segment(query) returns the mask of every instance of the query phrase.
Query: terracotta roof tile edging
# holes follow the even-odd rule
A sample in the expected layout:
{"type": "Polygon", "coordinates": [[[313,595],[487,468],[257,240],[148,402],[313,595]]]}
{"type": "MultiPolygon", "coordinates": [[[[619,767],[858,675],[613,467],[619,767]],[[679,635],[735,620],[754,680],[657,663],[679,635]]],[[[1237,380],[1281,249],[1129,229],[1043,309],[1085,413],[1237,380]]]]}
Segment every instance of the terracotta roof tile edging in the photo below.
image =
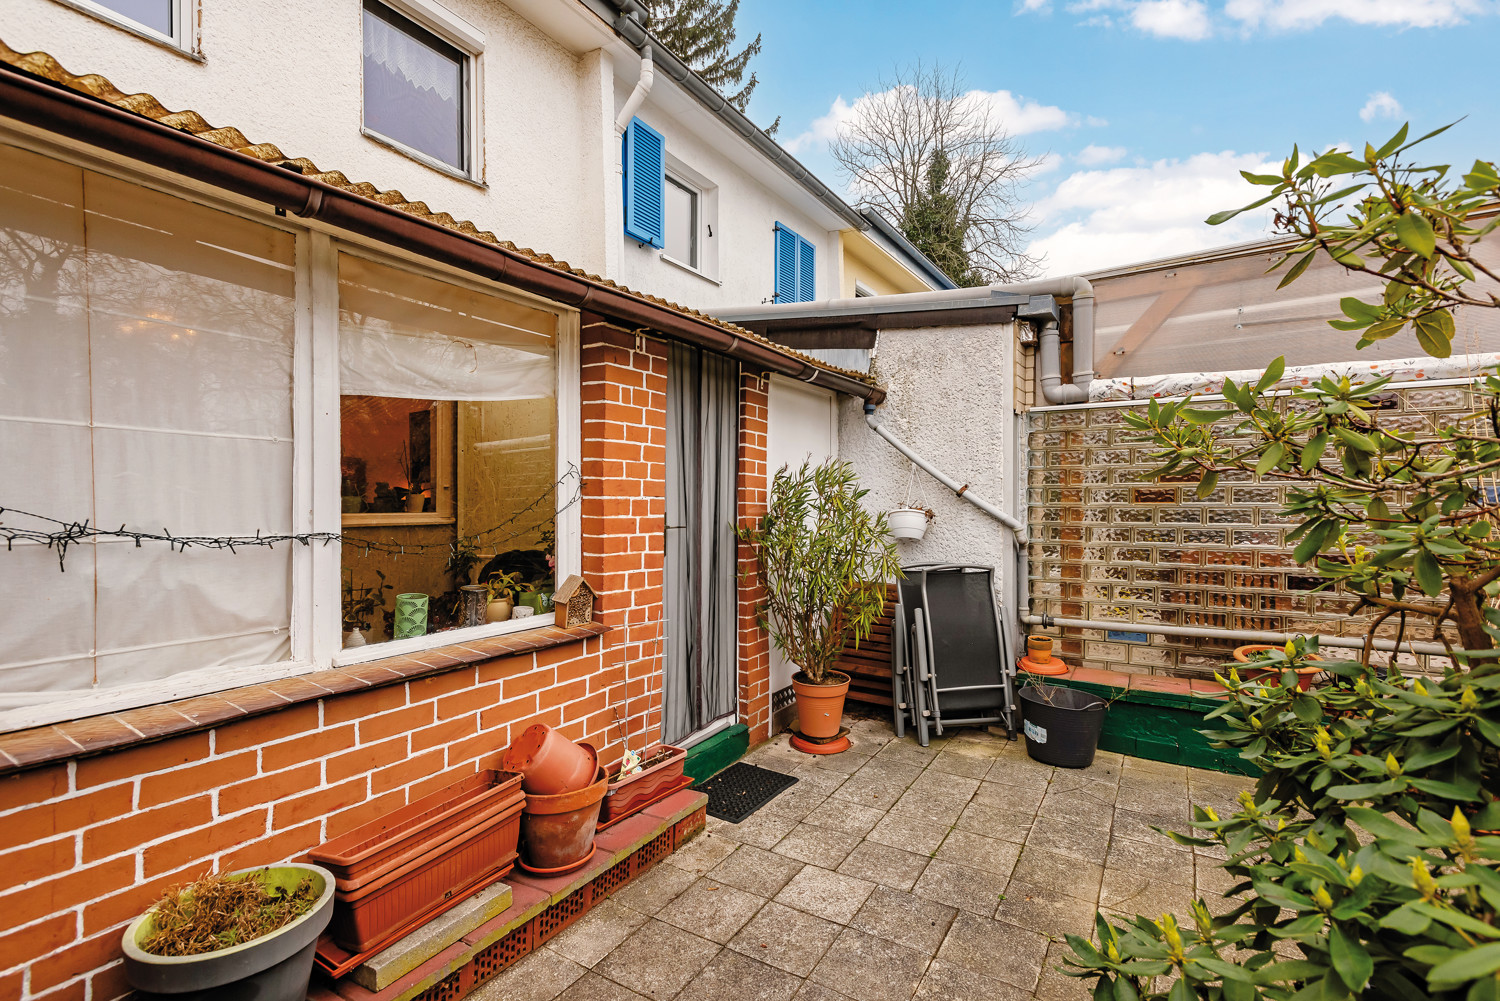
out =
{"type": "Polygon", "coordinates": [[[0,777],[62,761],[91,757],[212,728],[308,702],[410,681],[504,658],[522,656],[604,635],[610,628],[598,622],[567,628],[548,626],[526,632],[526,644],[516,649],[476,649],[459,643],[406,654],[168,702],[0,734],[0,777]]]}

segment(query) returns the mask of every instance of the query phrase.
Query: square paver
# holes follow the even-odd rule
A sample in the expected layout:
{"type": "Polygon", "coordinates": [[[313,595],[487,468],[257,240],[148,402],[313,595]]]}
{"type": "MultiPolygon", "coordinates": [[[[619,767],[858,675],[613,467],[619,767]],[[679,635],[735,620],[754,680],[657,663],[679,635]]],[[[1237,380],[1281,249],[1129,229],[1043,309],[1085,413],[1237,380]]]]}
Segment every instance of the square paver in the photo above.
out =
{"type": "Polygon", "coordinates": [[[967,801],[977,790],[982,777],[957,774],[938,768],[936,759],[911,785],[911,789],[949,798],[958,798],[967,801]]]}
{"type": "Polygon", "coordinates": [[[918,896],[987,917],[992,916],[997,908],[1008,881],[1007,877],[933,858],[911,891],[918,896]]]}
{"type": "Polygon", "coordinates": [[[690,1001],[790,1001],[802,984],[798,977],[726,948],[683,989],[681,997],[690,1001]]]}
{"type": "Polygon", "coordinates": [[[967,805],[955,824],[958,829],[1001,840],[1024,844],[1034,819],[1032,813],[979,803],[976,799],[967,805]]]}
{"type": "Polygon", "coordinates": [[[1103,864],[1108,852],[1110,816],[1106,813],[1086,823],[1039,816],[1034,821],[1026,842],[1027,846],[1038,846],[1057,853],[1095,864],[1103,864]]]}
{"type": "Polygon", "coordinates": [[[718,833],[705,831],[672,853],[665,861],[673,865],[700,875],[715,867],[737,849],[741,843],[718,833]]]}
{"type": "Polygon", "coordinates": [[[1114,835],[1111,839],[1105,865],[1107,869],[1137,872],[1164,879],[1171,882],[1188,883],[1187,875],[1192,869],[1192,853],[1177,845],[1165,836],[1158,836],[1154,841],[1134,840],[1114,835]]]}
{"type": "Polygon", "coordinates": [[[785,836],[771,851],[807,863],[829,869],[836,869],[861,841],[859,836],[832,830],[803,823],[785,836]]]}
{"type": "Polygon", "coordinates": [[[883,762],[877,757],[852,775],[830,795],[834,798],[841,799],[884,811],[889,809],[921,771],[921,767],[893,762],[883,762]]]}
{"type": "Polygon", "coordinates": [[[886,761],[914,765],[925,768],[937,755],[936,740],[931,741],[926,749],[921,747],[912,736],[891,741],[878,751],[876,757],[886,761]]]}
{"type": "Polygon", "coordinates": [[[799,861],[751,846],[743,846],[708,873],[707,877],[765,898],[773,897],[804,865],[799,861]]]}
{"type": "Polygon", "coordinates": [[[581,965],[591,968],[617,947],[635,930],[648,920],[648,915],[632,909],[611,898],[596,904],[586,915],[549,942],[547,947],[581,965]]]}
{"type": "Polygon", "coordinates": [[[1089,863],[1039,847],[1028,845],[1023,849],[1010,878],[1046,892],[1090,901],[1097,900],[1104,870],[1101,864],[1089,863]]]}
{"type": "Polygon", "coordinates": [[[919,789],[915,784],[906,790],[890,809],[890,814],[910,817],[945,827],[952,827],[967,804],[971,794],[937,792],[919,789]]]}
{"type": "Polygon", "coordinates": [[[477,1001],[551,1001],[588,972],[584,967],[549,949],[537,950],[515,965],[500,974],[470,996],[477,1001]]]}
{"type": "Polygon", "coordinates": [[[938,959],[1028,991],[1033,990],[1040,974],[1048,943],[1044,936],[1032,931],[973,914],[963,913],[956,918],[938,953],[938,959]]]}
{"type": "Polygon", "coordinates": [[[676,898],[671,905],[658,913],[659,919],[702,937],[721,944],[727,943],[733,936],[765,904],[765,898],[710,879],[700,879],[676,898]]]}
{"type": "Polygon", "coordinates": [[[929,857],[870,841],[864,841],[859,844],[838,868],[838,872],[898,890],[910,890],[928,865],[929,857]]]}
{"type": "Polygon", "coordinates": [[[659,864],[635,879],[611,896],[611,900],[646,915],[653,915],[696,881],[698,876],[692,872],[671,865],[659,864]]]}
{"type": "Polygon", "coordinates": [[[775,897],[777,902],[840,924],[848,924],[875,888],[875,884],[815,866],[808,865],[795,875],[775,897]]]}
{"type": "Polygon", "coordinates": [[[938,849],[936,858],[978,869],[1004,877],[1009,877],[1021,852],[1021,845],[1008,841],[999,840],[960,830],[952,830],[938,849]]]}
{"type": "Polygon", "coordinates": [[[1195,896],[1194,887],[1169,881],[1168,874],[1155,875],[1105,868],[1100,896],[1100,908],[1129,916],[1138,914],[1159,920],[1164,913],[1171,913],[1181,918],[1191,916],[1191,903],[1195,896]]]}
{"type": "Polygon", "coordinates": [[[866,836],[866,840],[917,853],[930,855],[936,852],[950,829],[949,825],[889,812],[866,836]]]}
{"type": "Polygon", "coordinates": [[[1049,947],[1034,995],[1037,1001],[1092,1001],[1094,980],[1068,976],[1063,971],[1066,959],[1072,955],[1071,948],[1064,942],[1052,942],[1049,947]]]}
{"type": "Polygon", "coordinates": [[[975,803],[1003,808],[1029,818],[1035,814],[1048,789],[1047,779],[1043,777],[1036,782],[1017,785],[994,781],[992,777],[983,780],[971,801],[975,803]]]}
{"type": "Polygon", "coordinates": [[[924,953],[852,928],[845,928],[814,969],[810,979],[823,985],[846,990],[855,989],[859,1001],[908,1001],[914,994],[927,967],[928,957],[924,953]]]}
{"type": "Polygon", "coordinates": [[[640,994],[658,1001],[673,997],[719,953],[719,945],[663,922],[653,919],[646,923],[617,948],[596,965],[595,972],[640,994]]]}
{"type": "Polygon", "coordinates": [[[729,948],[759,961],[800,977],[806,977],[814,968],[840,932],[840,925],[774,902],[767,903],[730,941],[729,948]]]}
{"type": "Polygon", "coordinates": [[[867,834],[884,815],[884,811],[830,795],[820,807],[805,818],[804,823],[862,838],[867,834]]]}
{"type": "Polygon", "coordinates": [[[573,983],[570,987],[557,997],[557,1001],[644,1001],[643,996],[589,971],[573,983]]]}
{"type": "Polygon", "coordinates": [[[958,750],[960,743],[956,742],[936,757],[928,767],[929,772],[934,770],[975,779],[983,779],[994,761],[993,757],[964,753],[958,750]]]}
{"type": "Polygon", "coordinates": [[[763,809],[738,824],[726,824],[715,833],[736,842],[762,849],[770,849],[798,824],[797,818],[763,809]]]}
{"type": "Polygon", "coordinates": [[[1030,1001],[1032,995],[1028,992],[981,974],[952,962],[939,959],[930,964],[914,997],[919,1001],[1016,1001],[1030,1001]]]}
{"type": "Polygon", "coordinates": [[[1036,931],[1045,935],[1060,937],[1069,934],[1091,937],[1094,929],[1094,916],[1097,910],[1097,902],[1062,895],[1050,889],[1025,883],[1012,879],[995,914],[996,920],[1036,931]]]}
{"type": "Polygon", "coordinates": [[[958,912],[956,908],[884,887],[876,887],[850,923],[852,927],[907,947],[930,956],[936,952],[958,912]]]}

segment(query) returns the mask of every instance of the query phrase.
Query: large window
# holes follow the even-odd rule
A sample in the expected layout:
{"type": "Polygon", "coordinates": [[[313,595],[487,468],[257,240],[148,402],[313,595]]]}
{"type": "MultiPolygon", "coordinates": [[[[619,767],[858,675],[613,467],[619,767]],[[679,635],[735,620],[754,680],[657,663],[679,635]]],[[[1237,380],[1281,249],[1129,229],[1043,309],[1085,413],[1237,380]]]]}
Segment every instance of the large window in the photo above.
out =
{"type": "Polygon", "coordinates": [[[69,5],[138,34],[184,49],[193,49],[195,40],[191,29],[196,5],[195,0],[61,0],[69,5]]]}
{"type": "Polygon", "coordinates": [[[0,731],[232,688],[320,668],[544,624],[553,584],[579,568],[578,314],[479,282],[340,243],[269,215],[251,219],[0,142],[0,528],[31,533],[0,549],[0,731]],[[424,599],[419,628],[396,629],[399,595],[424,599]],[[462,604],[464,586],[488,582],[502,601],[462,604]],[[367,649],[341,649],[355,632],[367,649]]]}
{"type": "Polygon", "coordinates": [[[416,154],[468,175],[473,174],[474,127],[477,120],[471,107],[473,92],[473,55],[378,0],[365,0],[363,18],[363,81],[364,125],[367,130],[416,154]]]}
{"type": "MultiPolygon", "coordinates": [[[[12,147],[0,145],[0,470],[0,504],[6,526],[55,531],[50,519],[192,537],[289,533],[292,529],[293,447],[294,236],[285,232],[12,147]]],[[[117,538],[81,541],[62,551],[22,541],[0,557],[0,707],[144,683],[195,670],[263,665],[290,657],[290,547],[247,547],[237,552],[117,538]]]]}
{"type": "Polygon", "coordinates": [[[554,513],[576,487],[576,478],[558,474],[557,315],[548,311],[346,254],[340,260],[341,500],[346,537],[342,557],[345,646],[355,646],[507,621],[546,611],[555,586],[554,513]],[[472,588],[490,583],[482,599],[472,588]]]}

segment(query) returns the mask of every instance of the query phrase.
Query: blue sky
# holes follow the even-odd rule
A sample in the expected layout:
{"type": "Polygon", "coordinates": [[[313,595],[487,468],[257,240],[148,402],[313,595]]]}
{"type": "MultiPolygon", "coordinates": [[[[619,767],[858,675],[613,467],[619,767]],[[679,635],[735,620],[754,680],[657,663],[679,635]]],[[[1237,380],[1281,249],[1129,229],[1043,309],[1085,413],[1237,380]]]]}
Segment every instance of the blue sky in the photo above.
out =
{"type": "Polygon", "coordinates": [[[1200,221],[1212,211],[1249,202],[1254,192],[1236,173],[1284,157],[1295,141],[1305,148],[1385,140],[1404,120],[1423,132],[1467,115],[1464,122],[1429,144],[1429,161],[1467,165],[1475,158],[1500,159],[1500,113],[1490,80],[1500,39],[1500,0],[1031,0],[839,3],[807,0],[742,0],[738,26],[743,40],[762,32],[765,49],[753,64],[761,80],[748,113],[761,125],[783,116],[778,139],[836,189],[845,185],[825,148],[838,119],[893,66],[919,59],[959,66],[969,88],[987,93],[1030,153],[1047,158],[1022,195],[1032,205],[1033,251],[1047,254],[1044,272],[1056,274],[1139,261],[1253,238],[1264,233],[1264,216],[1243,217],[1231,227],[1207,228],[1200,221]]]}

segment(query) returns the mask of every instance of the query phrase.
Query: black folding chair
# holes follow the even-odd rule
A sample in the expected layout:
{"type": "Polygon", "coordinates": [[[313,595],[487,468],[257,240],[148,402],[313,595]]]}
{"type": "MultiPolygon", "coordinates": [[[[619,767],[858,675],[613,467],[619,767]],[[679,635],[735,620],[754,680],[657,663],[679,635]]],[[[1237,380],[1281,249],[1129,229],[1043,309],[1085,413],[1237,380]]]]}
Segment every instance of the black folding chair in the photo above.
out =
{"type": "Polygon", "coordinates": [[[928,564],[903,568],[916,595],[913,617],[913,640],[919,644],[913,661],[919,738],[925,747],[928,718],[935,733],[941,737],[945,726],[1002,724],[1014,740],[1019,723],[1019,708],[1015,693],[1015,668],[1000,621],[993,585],[994,571],[991,567],[948,564],[928,564]]]}
{"type": "Polygon", "coordinates": [[[915,729],[922,747],[928,744],[928,717],[923,695],[927,672],[926,637],[921,625],[920,586],[909,578],[898,582],[896,607],[892,622],[892,678],[891,682],[893,725],[897,737],[903,737],[908,723],[915,729]]]}

